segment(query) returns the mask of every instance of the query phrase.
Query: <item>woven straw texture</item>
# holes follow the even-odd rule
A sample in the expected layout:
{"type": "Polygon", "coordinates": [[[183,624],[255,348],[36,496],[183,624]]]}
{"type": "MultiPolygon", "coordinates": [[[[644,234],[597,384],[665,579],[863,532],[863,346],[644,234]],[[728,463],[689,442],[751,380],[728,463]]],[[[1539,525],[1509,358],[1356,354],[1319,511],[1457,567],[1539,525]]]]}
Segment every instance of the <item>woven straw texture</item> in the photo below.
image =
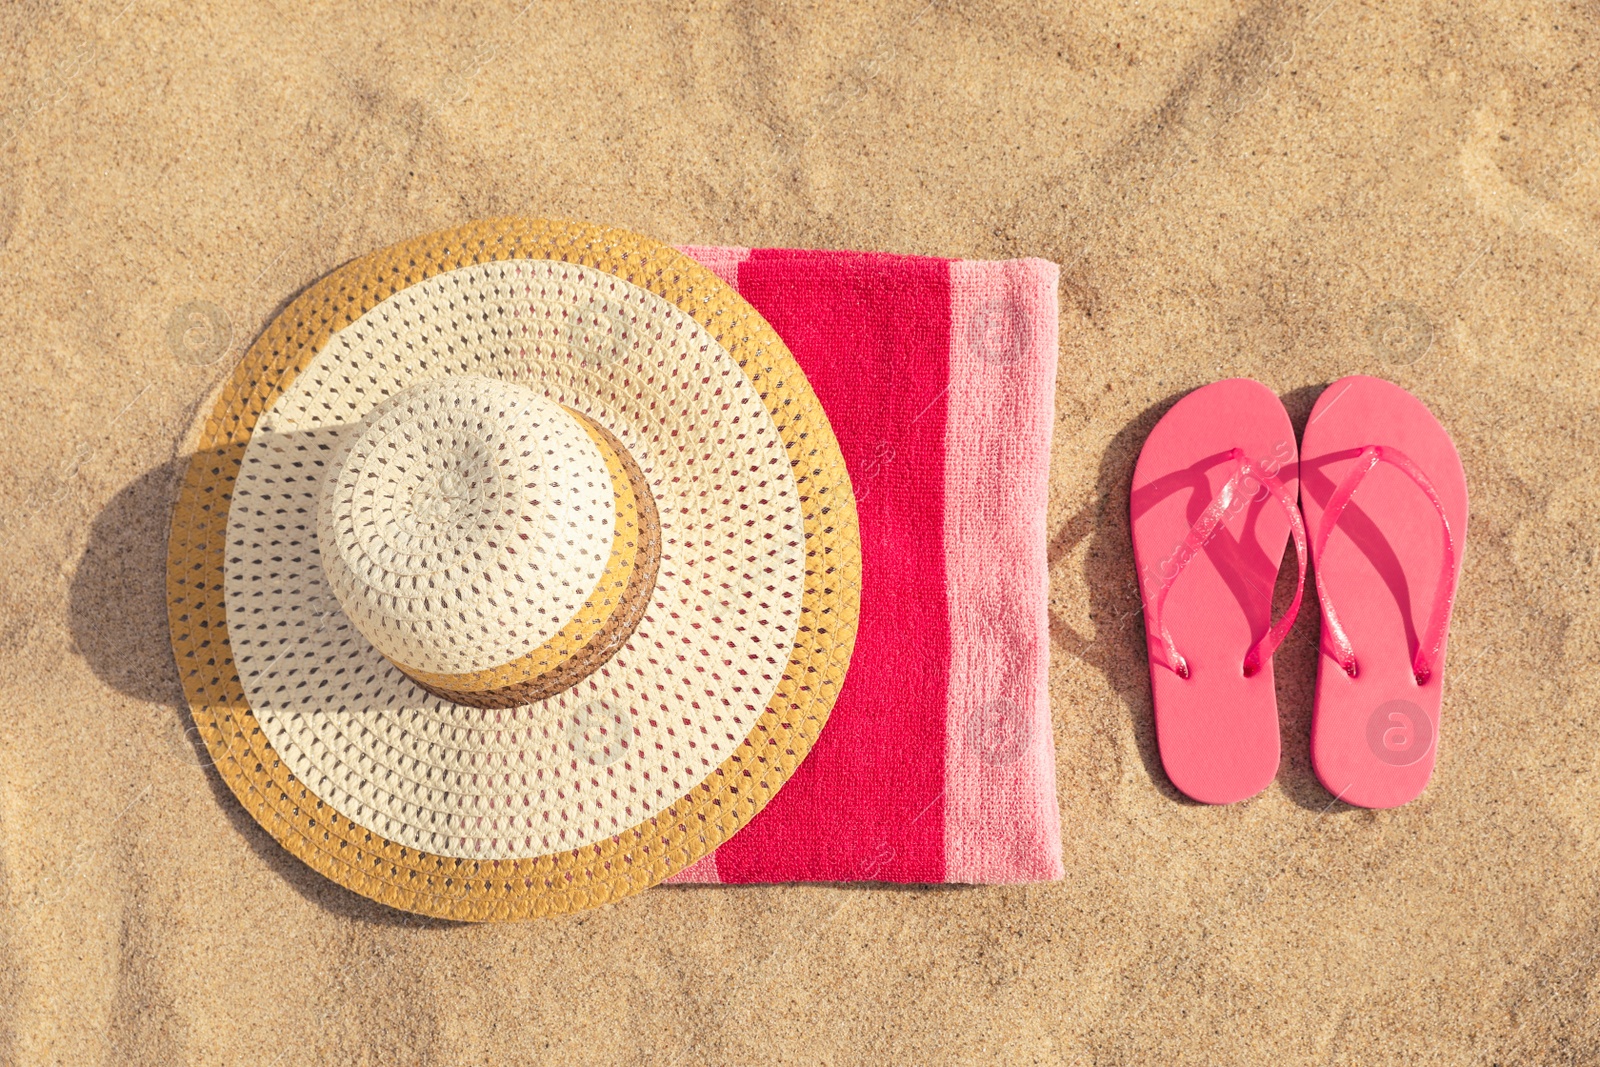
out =
{"type": "MultiPolygon", "coordinates": [[[[853,496],[836,442],[809,386],[777,336],[730,288],[680,254],[634,234],[578,224],[511,219],[475,224],[398,245],[353,262],[310,288],[275,320],[229,379],[202,427],[174,517],[169,549],[168,595],[173,644],[195,722],[220,772],[251,814],[294,854],[333,880],[390,905],[441,917],[481,920],[550,914],[610,901],[655,884],[713,849],[752,817],[805,756],[827,717],[849,662],[859,604],[860,557],[853,496]],[[545,854],[515,857],[503,839],[427,838],[478,853],[454,855],[375,831],[372,822],[416,839],[426,822],[413,798],[444,804],[423,782],[394,788],[388,822],[325,779],[312,784],[295,771],[330,765],[311,738],[316,728],[257,706],[324,690],[324,719],[344,706],[337,669],[318,678],[315,663],[377,653],[350,629],[344,638],[313,641],[306,632],[278,635],[255,649],[276,645],[247,685],[236,662],[227,609],[236,547],[229,544],[229,514],[236,492],[257,486],[240,472],[271,471],[276,441],[332,452],[340,442],[317,434],[360,418],[384,397],[335,394],[319,423],[307,407],[275,424],[273,411],[335,338],[396,295],[458,271],[481,293],[497,264],[546,272],[546,279],[617,280],[612,289],[624,303],[636,287],[676,311],[672,337],[620,314],[544,325],[525,323],[530,369],[521,380],[610,429],[644,470],[661,511],[663,554],[658,591],[676,582],[673,523],[692,508],[713,510],[723,496],[720,481],[696,482],[689,466],[664,479],[657,465],[677,455],[666,447],[651,453],[637,433],[677,387],[694,387],[678,410],[688,419],[673,445],[736,447],[712,437],[737,389],[711,375],[718,352],[735,362],[779,437],[804,534],[793,645],[772,671],[770,696],[751,723],[728,708],[681,707],[682,722],[650,722],[668,737],[700,729],[703,748],[719,751],[703,724],[739,727],[717,764],[694,771],[704,757],[657,749],[650,759],[673,757],[654,808],[636,797],[637,820],[545,854]],[[584,352],[560,366],[540,344],[584,352]],[[274,736],[306,742],[293,754],[275,746],[274,736]],[[630,403],[645,416],[627,418],[630,403]]],[[[716,623],[717,593],[708,589],[707,621],[648,611],[638,633],[597,678],[637,646],[650,663],[683,657],[680,649],[643,640],[648,627],[689,648],[707,625],[768,632],[777,624],[730,602],[726,623],[716,623]]],[[[579,709],[567,740],[581,740],[619,721],[628,699],[601,694],[579,709]]],[[[490,714],[434,700],[411,702],[414,721],[456,739],[465,717],[490,714]]],[[[370,748],[355,760],[377,794],[405,777],[405,767],[370,748]]],[[[348,626],[325,592],[309,591],[290,625],[348,626]]],[[[382,659],[356,690],[370,696],[369,682],[404,678],[382,659]]],[[[686,664],[685,675],[716,674],[715,661],[686,664]]],[[[484,314],[475,320],[487,336],[508,326],[484,314]]],[[[684,545],[684,562],[709,570],[713,560],[691,558],[697,546],[684,545]]],[[[454,372],[483,372],[469,360],[454,372]]],[[[609,777],[632,759],[603,767],[609,777]]],[[[295,562],[292,549],[272,560],[295,562]]]]}
{"type": "MultiPolygon", "coordinates": [[[[622,646],[642,617],[652,591],[660,552],[659,522],[644,474],[618,440],[586,416],[548,401],[529,388],[473,374],[424,381],[379,404],[325,466],[318,509],[318,541],[323,569],[347,618],[374,646],[416,682],[440,696],[481,707],[512,707],[553,695],[589,674],[622,646]]],[[[281,488],[276,506],[260,508],[263,515],[285,511],[281,488]]],[[[284,591],[293,599],[305,596],[299,585],[284,591]]]]}
{"type": "Polygon", "coordinates": [[[412,679],[440,697],[481,707],[511,707],[552,696],[588,676],[622,647],[642,619],[653,591],[661,554],[660,523],[654,500],[642,470],[623,446],[609,431],[575,412],[571,412],[601,451],[614,492],[615,525],[610,557],[596,587],[585,603],[558,633],[533,650],[507,664],[463,674],[426,672],[402,663],[396,663],[412,679]]]}
{"type": "MultiPolygon", "coordinates": [[[[576,418],[531,390],[471,373],[422,381],[379,404],[331,462],[318,469],[319,447],[262,449],[309,456],[319,484],[318,538],[322,568],[350,621],[379,649],[398,662],[433,672],[460,673],[490,668],[527,654],[561,631],[595,592],[613,552],[614,494],[604,454],[576,418]]],[[[265,480],[281,493],[282,478],[265,480]]],[[[315,400],[328,396],[312,384],[315,400]]],[[[269,509],[282,510],[281,497],[269,509]]]]}

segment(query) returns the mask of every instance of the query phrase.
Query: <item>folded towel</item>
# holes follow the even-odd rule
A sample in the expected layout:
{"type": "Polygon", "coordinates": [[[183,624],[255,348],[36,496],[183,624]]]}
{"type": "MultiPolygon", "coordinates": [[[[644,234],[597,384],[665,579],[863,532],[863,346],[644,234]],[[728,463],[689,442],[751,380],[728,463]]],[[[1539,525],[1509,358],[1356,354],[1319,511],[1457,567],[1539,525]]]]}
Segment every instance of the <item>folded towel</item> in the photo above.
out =
{"type": "Polygon", "coordinates": [[[724,278],[764,315],[800,362],[833,425],[857,495],[862,549],[861,615],[854,657],[829,721],[804,763],[758,816],[717,850],[671,880],[677,882],[876,881],[914,883],[1019,883],[1055,879],[1063,875],[1047,680],[1048,636],[1045,512],[1057,345],[1057,266],[1039,259],[987,262],[823,251],[689,247],[682,250],[724,278]]]}

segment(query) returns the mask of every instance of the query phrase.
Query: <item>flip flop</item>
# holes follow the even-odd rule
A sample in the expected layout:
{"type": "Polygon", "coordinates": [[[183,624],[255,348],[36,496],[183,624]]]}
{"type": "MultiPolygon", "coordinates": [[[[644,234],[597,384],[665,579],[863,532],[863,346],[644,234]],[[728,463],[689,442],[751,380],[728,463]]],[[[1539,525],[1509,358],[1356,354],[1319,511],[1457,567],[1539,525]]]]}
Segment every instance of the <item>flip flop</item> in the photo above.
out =
{"type": "Polygon", "coordinates": [[[1292,423],[1276,395],[1261,383],[1242,378],[1216,382],[1184,396],[1162,418],[1148,436],[1135,469],[1130,504],[1132,538],[1143,600],[1156,728],[1163,765],[1174,786],[1193,799],[1218,804],[1241,800],[1259,793],[1275,777],[1281,749],[1271,657],[1299,611],[1306,573],[1306,535],[1295,500],[1298,476],[1292,423]],[[1269,622],[1273,593],[1285,543],[1293,534],[1300,576],[1293,601],[1278,624],[1269,622]]]}
{"type": "Polygon", "coordinates": [[[1312,763],[1322,784],[1341,801],[1368,808],[1397,807],[1423,792],[1436,762],[1448,626],[1461,567],[1468,516],[1467,486],[1463,468],[1452,438],[1420,400],[1387,380],[1353,375],[1329,385],[1313,408],[1302,442],[1300,501],[1307,528],[1313,531],[1312,556],[1323,623],[1311,740],[1312,763]]]}

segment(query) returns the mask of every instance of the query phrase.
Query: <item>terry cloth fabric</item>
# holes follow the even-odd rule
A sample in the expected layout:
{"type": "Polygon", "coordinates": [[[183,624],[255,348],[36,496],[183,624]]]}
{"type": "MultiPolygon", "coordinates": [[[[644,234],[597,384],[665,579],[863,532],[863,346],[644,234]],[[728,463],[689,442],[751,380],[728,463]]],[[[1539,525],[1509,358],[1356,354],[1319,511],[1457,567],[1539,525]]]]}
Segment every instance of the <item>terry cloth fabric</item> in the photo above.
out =
{"type": "Polygon", "coordinates": [[[807,759],[761,813],[719,849],[670,880],[676,882],[879,881],[909,883],[1023,883],[1063,876],[1047,678],[1048,638],[1045,511],[1057,344],[1057,266],[1039,259],[985,262],[855,253],[690,246],[682,249],[732,284],[776,329],[807,374],[837,437],[858,499],[862,554],[861,616],[854,656],[831,717],[807,759]]]}

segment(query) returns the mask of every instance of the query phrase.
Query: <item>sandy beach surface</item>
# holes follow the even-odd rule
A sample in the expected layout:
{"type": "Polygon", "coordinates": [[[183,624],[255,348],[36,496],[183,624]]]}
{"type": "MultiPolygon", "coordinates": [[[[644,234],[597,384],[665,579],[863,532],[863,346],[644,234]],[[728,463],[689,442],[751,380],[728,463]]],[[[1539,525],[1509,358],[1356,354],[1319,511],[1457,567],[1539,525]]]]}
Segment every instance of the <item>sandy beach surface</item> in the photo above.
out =
{"type": "Polygon", "coordinates": [[[1600,351],[1600,9],[1592,3],[889,3],[859,8],[796,4],[253,4],[40,1],[0,9],[0,820],[0,1064],[296,1064],[1589,1064],[1600,1062],[1600,766],[1600,351]],[[207,396],[284,303],[341,262],[404,237],[498,214],[569,216],[620,225],[672,243],[848,248],[972,258],[1040,256],[1061,263],[1061,358],[1050,493],[1053,712],[1067,878],[1027,888],[662,888],[588,914],[516,925],[456,926],[394,913],[322,879],[288,855],[245,814],[194,743],[168,641],[164,602],[165,536],[187,436],[207,396]],[[1472,524],[1452,638],[1438,772],[1420,800],[1391,812],[1346,807],[1319,785],[1307,758],[1318,625],[1309,610],[1277,658],[1284,763],[1264,795],[1225,809],[1189,804],[1165,780],[1157,754],[1126,515],[1129,479],[1143,436],[1179,395],[1222,376],[1255,376],[1281,394],[1299,426],[1325,384],[1351,372],[1386,376],[1422,397],[1454,435],[1469,474],[1472,524]]]}

